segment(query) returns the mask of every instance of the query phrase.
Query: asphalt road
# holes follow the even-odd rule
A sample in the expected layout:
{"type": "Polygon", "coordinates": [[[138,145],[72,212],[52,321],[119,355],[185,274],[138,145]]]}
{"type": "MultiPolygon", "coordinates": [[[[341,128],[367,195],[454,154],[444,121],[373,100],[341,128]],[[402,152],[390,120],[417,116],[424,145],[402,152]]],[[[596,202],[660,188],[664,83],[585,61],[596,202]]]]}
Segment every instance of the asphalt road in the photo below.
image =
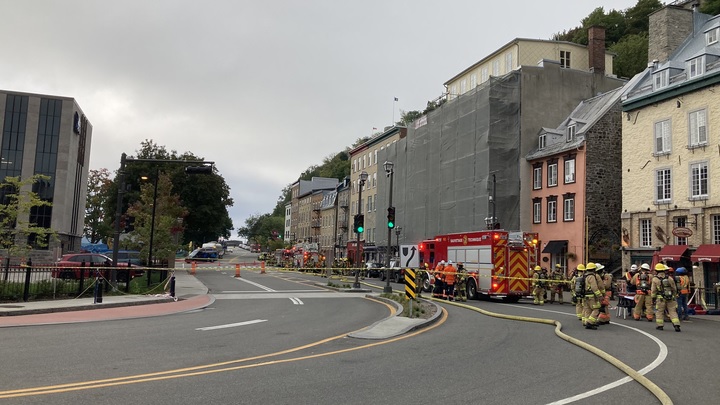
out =
{"type": "MultiPolygon", "coordinates": [[[[556,337],[552,326],[499,319],[442,303],[449,316],[430,327],[398,338],[378,341],[348,338],[347,334],[391,315],[388,307],[354,294],[329,292],[316,286],[326,279],[305,274],[245,271],[238,280],[233,272],[210,263],[197,271],[197,276],[217,298],[214,304],[204,310],[162,317],[84,324],[39,326],[3,329],[3,370],[0,376],[0,399],[7,404],[147,403],[318,404],[405,404],[480,403],[485,404],[570,403],[573,396],[581,404],[634,403],[658,403],[654,396],[634,381],[624,382],[625,375],[602,359],[556,337]]],[[[647,376],[678,404],[704,404],[720,396],[716,371],[720,357],[715,351],[719,323],[699,320],[683,324],[683,332],[655,331],[653,323],[621,320],[592,332],[581,328],[570,305],[537,307],[526,303],[510,304],[472,300],[468,305],[500,313],[556,319],[563,323],[563,332],[589,342],[637,370],[647,369],[647,376]]],[[[233,254],[224,261],[250,260],[249,254],[233,254]]],[[[380,280],[365,280],[382,287],[380,280]]]]}

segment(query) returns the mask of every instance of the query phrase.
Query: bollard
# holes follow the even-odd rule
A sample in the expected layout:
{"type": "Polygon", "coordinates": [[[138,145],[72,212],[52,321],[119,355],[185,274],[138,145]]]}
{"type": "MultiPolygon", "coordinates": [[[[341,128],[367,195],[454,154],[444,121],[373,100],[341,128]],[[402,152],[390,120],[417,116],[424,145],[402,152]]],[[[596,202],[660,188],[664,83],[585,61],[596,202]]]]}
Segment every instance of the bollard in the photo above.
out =
{"type": "MultiPolygon", "coordinates": [[[[96,282],[94,288],[94,302],[95,304],[102,303],[103,301],[102,293],[103,287],[103,281],[101,277],[96,276],[96,282]]],[[[99,273],[99,270],[96,271],[99,273]]]]}
{"type": "Polygon", "coordinates": [[[265,274],[265,261],[261,261],[261,270],[260,274],[265,274]]]}
{"type": "Polygon", "coordinates": [[[236,264],[235,267],[236,273],[235,271],[235,276],[236,278],[240,278],[241,277],[240,272],[240,264],[236,264]]]}
{"type": "Polygon", "coordinates": [[[175,285],[176,281],[175,276],[172,276],[170,280],[170,295],[171,297],[175,297],[176,296],[175,289],[175,285]]]}
{"type": "Polygon", "coordinates": [[[196,270],[197,264],[194,260],[191,265],[191,274],[194,275],[196,274],[196,270]]]}

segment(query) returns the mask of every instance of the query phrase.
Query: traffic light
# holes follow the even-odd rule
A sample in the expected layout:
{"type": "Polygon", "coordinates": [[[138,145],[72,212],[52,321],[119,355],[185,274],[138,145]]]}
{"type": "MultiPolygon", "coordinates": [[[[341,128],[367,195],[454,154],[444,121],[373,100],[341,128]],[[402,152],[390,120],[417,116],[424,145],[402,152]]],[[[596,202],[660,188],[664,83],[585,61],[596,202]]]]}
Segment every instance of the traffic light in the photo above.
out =
{"type": "Polygon", "coordinates": [[[387,221],[387,227],[391,229],[395,227],[395,207],[390,207],[388,208],[387,221]]]}
{"type": "Polygon", "coordinates": [[[212,166],[202,165],[204,166],[191,166],[185,167],[185,173],[188,174],[211,174],[212,172],[212,166]]]}
{"type": "Polygon", "coordinates": [[[353,231],[356,233],[362,233],[364,230],[364,215],[360,214],[356,214],[354,218],[354,222],[353,231]]]}

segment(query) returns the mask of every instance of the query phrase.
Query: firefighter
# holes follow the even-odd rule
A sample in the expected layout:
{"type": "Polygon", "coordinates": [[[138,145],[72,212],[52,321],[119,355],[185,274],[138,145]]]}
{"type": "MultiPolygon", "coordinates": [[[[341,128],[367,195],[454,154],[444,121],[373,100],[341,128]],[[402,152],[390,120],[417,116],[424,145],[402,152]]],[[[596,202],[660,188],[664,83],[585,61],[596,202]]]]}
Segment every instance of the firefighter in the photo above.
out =
{"type": "Polygon", "coordinates": [[[652,298],[656,305],[656,329],[663,330],[664,320],[664,315],[666,308],[670,315],[672,323],[676,332],[680,332],[680,321],[677,314],[677,304],[676,300],[677,294],[677,289],[674,281],[672,277],[666,277],[666,273],[667,267],[661,263],[655,265],[656,276],[652,279],[651,292],[652,298]]]}
{"type": "Polygon", "coordinates": [[[634,284],[632,280],[635,275],[638,271],[638,266],[635,264],[631,265],[631,266],[629,271],[625,273],[624,277],[626,282],[626,292],[630,294],[635,294],[636,292],[636,288],[637,288],[634,284]]]}
{"type": "Polygon", "coordinates": [[[585,286],[584,281],[584,276],[585,268],[584,264],[578,264],[575,270],[572,275],[570,282],[572,291],[572,301],[575,305],[576,313],[578,320],[582,320],[583,326],[585,323],[583,316],[583,302],[585,286]]]}
{"type": "Polygon", "coordinates": [[[555,302],[555,296],[557,295],[559,304],[563,304],[563,295],[564,285],[566,281],[565,278],[565,272],[560,264],[556,264],[551,276],[552,281],[549,286],[550,292],[550,302],[551,304],[555,302]]]}
{"type": "Polygon", "coordinates": [[[583,316],[585,328],[594,330],[597,329],[597,322],[601,305],[600,300],[603,294],[600,288],[602,282],[595,272],[597,267],[596,264],[591,262],[586,265],[586,270],[584,279],[585,289],[583,300],[583,316]]]}
{"type": "Polygon", "coordinates": [[[417,280],[420,280],[417,284],[417,297],[422,299],[422,295],[424,282],[423,283],[424,278],[423,273],[430,277],[429,267],[429,263],[424,263],[421,269],[418,271],[417,280]]]}
{"type": "Polygon", "coordinates": [[[443,281],[444,273],[445,261],[441,260],[437,265],[434,270],[434,275],[433,273],[434,281],[434,286],[432,294],[432,298],[442,298],[444,290],[444,285],[443,281]]]}
{"type": "Polygon", "coordinates": [[[467,273],[462,263],[458,263],[457,279],[456,284],[455,293],[455,297],[456,301],[466,302],[467,300],[466,292],[467,282],[467,273]]]}
{"type": "Polygon", "coordinates": [[[534,268],[534,272],[532,278],[532,284],[533,290],[532,292],[534,300],[533,303],[535,305],[544,305],[545,292],[545,286],[547,282],[547,273],[545,269],[540,267],[537,264],[534,268]]]}
{"type": "Polygon", "coordinates": [[[454,266],[452,260],[449,260],[447,264],[444,269],[445,277],[444,276],[445,289],[443,299],[446,299],[452,301],[454,296],[454,290],[457,270],[454,266]]]}
{"type": "Polygon", "coordinates": [[[642,317],[644,309],[646,319],[651,323],[653,320],[652,298],[650,295],[652,277],[650,273],[650,267],[647,263],[643,263],[640,267],[640,271],[632,277],[632,284],[636,286],[635,305],[633,312],[633,318],[638,322],[642,317]]]}
{"type": "Polygon", "coordinates": [[[598,275],[602,283],[602,286],[604,290],[604,297],[601,298],[601,306],[599,315],[598,320],[598,324],[602,325],[610,323],[610,307],[609,301],[612,296],[613,292],[613,279],[611,274],[605,271],[605,266],[599,263],[595,263],[598,271],[598,275]]]}
{"type": "Polygon", "coordinates": [[[678,307],[677,311],[679,319],[684,320],[689,320],[688,311],[688,299],[690,292],[690,280],[687,274],[687,270],[683,267],[679,267],[676,271],[676,287],[678,291],[677,303],[678,307]]]}

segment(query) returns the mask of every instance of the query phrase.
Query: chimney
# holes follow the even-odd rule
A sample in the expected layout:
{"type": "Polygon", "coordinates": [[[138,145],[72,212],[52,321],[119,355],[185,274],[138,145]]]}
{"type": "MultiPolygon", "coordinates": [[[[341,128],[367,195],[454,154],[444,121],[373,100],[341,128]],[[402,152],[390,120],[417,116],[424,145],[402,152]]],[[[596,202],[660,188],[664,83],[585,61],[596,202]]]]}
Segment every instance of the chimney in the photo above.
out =
{"type": "Polygon", "coordinates": [[[603,74],[605,71],[605,28],[598,26],[593,26],[588,29],[588,43],[589,65],[590,71],[603,74]]]}
{"type": "Polygon", "coordinates": [[[648,57],[648,61],[658,60],[662,63],[667,61],[672,53],[693,33],[694,26],[693,17],[693,10],[691,10],[677,6],[668,5],[649,15],[649,34],[648,57]]]}

